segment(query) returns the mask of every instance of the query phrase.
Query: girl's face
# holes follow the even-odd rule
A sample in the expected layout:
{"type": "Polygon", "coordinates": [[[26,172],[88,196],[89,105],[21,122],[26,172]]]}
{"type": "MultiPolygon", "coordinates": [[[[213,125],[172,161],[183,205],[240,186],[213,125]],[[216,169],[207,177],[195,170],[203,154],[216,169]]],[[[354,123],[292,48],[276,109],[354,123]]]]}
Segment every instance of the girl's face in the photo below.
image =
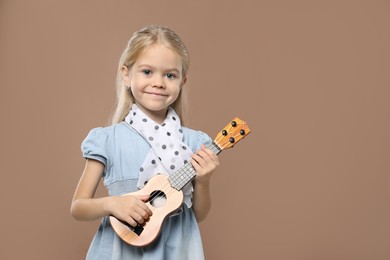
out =
{"type": "Polygon", "coordinates": [[[140,55],[135,63],[129,72],[125,66],[122,71],[123,79],[126,85],[130,87],[136,103],[141,110],[152,119],[161,124],[165,119],[168,107],[176,100],[185,81],[182,74],[182,65],[180,56],[175,52],[163,44],[154,44],[143,51],[140,55]]]}

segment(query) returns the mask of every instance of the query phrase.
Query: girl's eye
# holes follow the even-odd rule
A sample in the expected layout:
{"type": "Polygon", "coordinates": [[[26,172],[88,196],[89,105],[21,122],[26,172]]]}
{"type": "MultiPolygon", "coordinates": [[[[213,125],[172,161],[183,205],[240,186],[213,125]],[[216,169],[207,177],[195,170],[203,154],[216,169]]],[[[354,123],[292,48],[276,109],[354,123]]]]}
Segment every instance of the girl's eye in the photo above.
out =
{"type": "Polygon", "coordinates": [[[172,73],[169,73],[165,76],[169,79],[175,79],[176,77],[176,75],[172,73]]]}
{"type": "Polygon", "coordinates": [[[146,75],[149,75],[153,72],[151,70],[145,69],[141,71],[146,75]]]}

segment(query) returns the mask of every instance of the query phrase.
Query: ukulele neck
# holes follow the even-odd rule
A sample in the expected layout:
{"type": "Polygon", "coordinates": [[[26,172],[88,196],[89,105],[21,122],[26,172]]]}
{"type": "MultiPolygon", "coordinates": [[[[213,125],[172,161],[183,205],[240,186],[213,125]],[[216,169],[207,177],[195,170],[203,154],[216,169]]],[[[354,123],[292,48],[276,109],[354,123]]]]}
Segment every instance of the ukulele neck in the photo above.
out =
{"type": "MultiPolygon", "coordinates": [[[[180,190],[187,184],[196,177],[196,172],[194,168],[190,162],[188,162],[181,168],[176,172],[169,177],[169,181],[172,187],[176,189],[176,190],[180,190]]],[[[205,146],[212,151],[217,155],[223,150],[218,147],[218,145],[213,142],[205,146]]]]}

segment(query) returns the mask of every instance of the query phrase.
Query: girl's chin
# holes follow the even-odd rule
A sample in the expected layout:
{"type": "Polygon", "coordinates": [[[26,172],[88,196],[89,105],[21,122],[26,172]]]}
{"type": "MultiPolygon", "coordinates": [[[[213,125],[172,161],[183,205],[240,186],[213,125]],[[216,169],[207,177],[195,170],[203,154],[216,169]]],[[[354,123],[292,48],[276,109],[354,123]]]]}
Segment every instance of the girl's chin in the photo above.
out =
{"type": "Polygon", "coordinates": [[[166,106],[154,106],[150,105],[146,106],[141,106],[137,104],[138,106],[144,113],[154,115],[161,115],[165,116],[168,109],[166,106]]]}

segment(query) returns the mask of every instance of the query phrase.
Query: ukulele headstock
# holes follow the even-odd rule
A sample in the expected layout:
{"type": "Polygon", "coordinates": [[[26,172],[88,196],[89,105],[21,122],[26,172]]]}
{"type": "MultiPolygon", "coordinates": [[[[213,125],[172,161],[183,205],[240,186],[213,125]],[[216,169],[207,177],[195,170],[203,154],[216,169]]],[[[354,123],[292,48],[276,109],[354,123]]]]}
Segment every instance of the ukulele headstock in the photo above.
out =
{"type": "Polygon", "coordinates": [[[251,132],[246,122],[236,117],[221,131],[220,131],[214,141],[214,142],[221,150],[229,148],[231,148],[238,142],[251,132]]]}

